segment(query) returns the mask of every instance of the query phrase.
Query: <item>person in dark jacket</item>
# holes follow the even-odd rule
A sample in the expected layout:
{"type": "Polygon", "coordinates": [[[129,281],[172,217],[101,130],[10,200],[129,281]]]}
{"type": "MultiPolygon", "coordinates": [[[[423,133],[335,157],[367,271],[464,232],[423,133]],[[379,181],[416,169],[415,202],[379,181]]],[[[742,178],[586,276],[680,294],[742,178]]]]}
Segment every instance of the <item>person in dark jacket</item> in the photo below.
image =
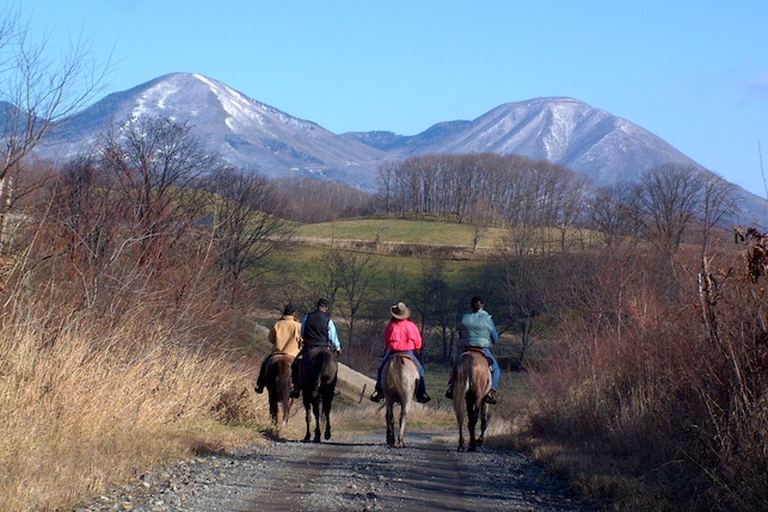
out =
{"type": "MultiPolygon", "coordinates": [[[[491,367],[492,377],[491,389],[486,398],[486,403],[497,404],[496,394],[500,380],[500,368],[490,348],[499,338],[496,328],[491,316],[484,309],[485,305],[481,296],[473,296],[471,300],[472,312],[463,315],[459,328],[461,341],[464,347],[473,347],[480,348],[488,360],[491,367]]],[[[453,382],[454,376],[452,372],[449,382],[445,397],[453,399],[453,382]]]]}
{"type": "Polygon", "coordinates": [[[309,349],[321,347],[327,347],[337,354],[341,352],[341,345],[335,325],[331,319],[330,314],[330,304],[327,299],[322,298],[317,301],[316,310],[303,317],[301,329],[302,348],[292,365],[292,378],[293,388],[290,395],[293,398],[298,398],[300,394],[299,375],[300,362],[304,353],[309,349]]]}

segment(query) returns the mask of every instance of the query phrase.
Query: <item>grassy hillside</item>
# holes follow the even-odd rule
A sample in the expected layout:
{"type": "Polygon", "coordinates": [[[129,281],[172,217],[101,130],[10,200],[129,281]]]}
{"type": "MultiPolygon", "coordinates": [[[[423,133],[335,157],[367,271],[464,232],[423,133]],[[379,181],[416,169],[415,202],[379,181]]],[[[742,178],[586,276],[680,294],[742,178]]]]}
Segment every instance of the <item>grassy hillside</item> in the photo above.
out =
{"type": "MultiPolygon", "coordinates": [[[[414,243],[471,247],[475,228],[470,225],[437,221],[387,218],[370,218],[366,219],[355,219],[313,224],[305,224],[297,229],[296,236],[303,238],[338,239],[348,239],[372,241],[377,239],[383,242],[414,243]]],[[[506,234],[506,230],[498,228],[489,228],[480,239],[479,247],[495,247],[506,234]]]]}
{"type": "MultiPolygon", "coordinates": [[[[362,218],[320,223],[297,225],[295,233],[297,240],[305,243],[350,240],[388,244],[409,244],[428,245],[472,249],[477,235],[477,248],[486,252],[524,240],[537,251],[559,251],[562,243],[562,232],[553,228],[510,229],[494,227],[478,228],[472,225],[425,219],[391,218],[362,218]]],[[[595,244],[595,236],[592,231],[583,229],[578,230],[574,229],[567,230],[565,242],[569,247],[587,248],[595,244]]]]}

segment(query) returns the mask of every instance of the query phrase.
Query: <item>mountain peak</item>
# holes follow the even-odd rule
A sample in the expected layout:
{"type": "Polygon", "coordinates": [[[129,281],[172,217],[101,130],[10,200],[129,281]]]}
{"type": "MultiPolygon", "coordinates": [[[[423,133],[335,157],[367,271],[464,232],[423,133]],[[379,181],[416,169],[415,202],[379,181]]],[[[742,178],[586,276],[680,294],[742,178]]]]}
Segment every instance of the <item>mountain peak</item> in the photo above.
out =
{"type": "Polygon", "coordinates": [[[71,118],[58,129],[49,144],[65,154],[74,154],[111,124],[142,116],[168,117],[189,124],[203,144],[234,165],[259,168],[268,175],[279,176],[296,173],[327,177],[369,187],[373,186],[378,166],[384,161],[431,153],[460,153],[489,152],[520,155],[535,159],[546,159],[586,174],[600,184],[634,180],[647,168],[667,162],[693,163],[690,159],[656,136],[636,125],[568,96],[539,97],[500,105],[473,120],[439,122],[413,137],[386,132],[361,132],[336,135],[313,122],[295,117],[254,99],[220,81],[197,72],[174,72],[156,78],[128,90],[112,94],[71,118]]]}

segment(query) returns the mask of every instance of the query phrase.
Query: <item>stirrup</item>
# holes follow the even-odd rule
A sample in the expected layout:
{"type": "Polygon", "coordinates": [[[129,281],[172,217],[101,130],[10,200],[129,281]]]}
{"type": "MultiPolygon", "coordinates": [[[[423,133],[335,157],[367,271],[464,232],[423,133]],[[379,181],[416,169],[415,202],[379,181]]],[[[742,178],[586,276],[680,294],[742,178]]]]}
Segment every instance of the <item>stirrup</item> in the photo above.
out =
{"type": "Polygon", "coordinates": [[[446,391],[445,393],[445,397],[448,399],[453,399],[453,391],[452,387],[449,387],[446,391]]]}
{"type": "Polygon", "coordinates": [[[425,392],[422,394],[417,394],[416,399],[417,402],[423,404],[427,403],[431,401],[431,397],[425,392]]]}
{"type": "Polygon", "coordinates": [[[294,388],[296,389],[292,389],[289,395],[289,398],[299,398],[300,396],[301,391],[300,388],[294,388]]]}
{"type": "Polygon", "coordinates": [[[381,402],[385,398],[383,394],[376,390],[370,395],[369,399],[373,402],[377,403],[381,402]]]}
{"type": "Polygon", "coordinates": [[[489,404],[497,404],[496,394],[495,390],[491,390],[486,396],[484,399],[485,402],[489,404]]]}

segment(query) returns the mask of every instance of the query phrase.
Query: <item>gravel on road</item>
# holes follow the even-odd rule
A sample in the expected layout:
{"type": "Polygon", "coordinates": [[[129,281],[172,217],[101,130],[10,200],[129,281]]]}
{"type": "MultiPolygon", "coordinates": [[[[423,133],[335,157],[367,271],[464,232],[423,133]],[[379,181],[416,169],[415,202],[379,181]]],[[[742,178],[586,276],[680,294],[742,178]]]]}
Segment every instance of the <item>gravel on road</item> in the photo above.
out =
{"type": "Polygon", "coordinates": [[[598,508],[572,497],[566,482],[547,473],[521,453],[483,448],[475,453],[457,453],[455,438],[444,433],[430,434],[408,433],[406,449],[390,449],[383,442],[383,435],[342,433],[330,443],[306,444],[296,442],[274,443],[241,450],[232,454],[203,456],[159,469],[142,476],[138,482],[118,488],[83,505],[77,512],[135,511],[140,512],[208,512],[345,511],[470,511],[489,510],[584,511],[598,508]]]}

